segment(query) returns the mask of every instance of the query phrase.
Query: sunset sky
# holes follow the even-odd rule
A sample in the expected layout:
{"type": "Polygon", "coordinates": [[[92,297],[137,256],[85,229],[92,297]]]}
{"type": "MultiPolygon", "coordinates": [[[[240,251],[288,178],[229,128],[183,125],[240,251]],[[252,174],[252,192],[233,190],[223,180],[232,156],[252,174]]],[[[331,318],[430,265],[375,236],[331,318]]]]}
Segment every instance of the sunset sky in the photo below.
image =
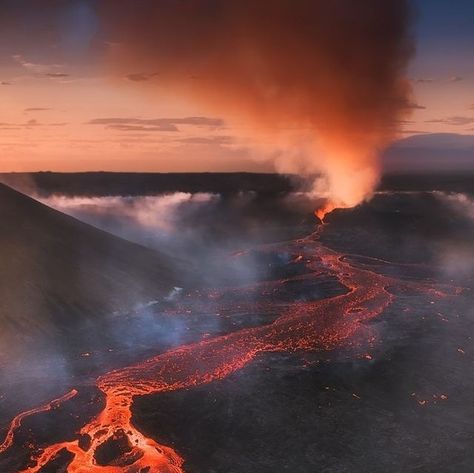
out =
{"type": "MultiPolygon", "coordinates": [[[[130,70],[120,75],[110,68],[108,58],[118,44],[108,35],[96,10],[98,0],[42,1],[0,0],[0,91],[2,103],[0,122],[0,171],[74,170],[192,171],[273,170],[273,163],[263,160],[256,160],[244,149],[235,144],[233,139],[239,125],[245,129],[246,123],[230,126],[221,117],[207,114],[199,105],[184,99],[160,83],[160,70],[130,70]]],[[[474,2],[470,0],[417,0],[418,14],[415,27],[417,52],[408,72],[415,98],[413,115],[403,126],[403,136],[425,133],[451,133],[472,135],[474,128],[474,2]]]]}

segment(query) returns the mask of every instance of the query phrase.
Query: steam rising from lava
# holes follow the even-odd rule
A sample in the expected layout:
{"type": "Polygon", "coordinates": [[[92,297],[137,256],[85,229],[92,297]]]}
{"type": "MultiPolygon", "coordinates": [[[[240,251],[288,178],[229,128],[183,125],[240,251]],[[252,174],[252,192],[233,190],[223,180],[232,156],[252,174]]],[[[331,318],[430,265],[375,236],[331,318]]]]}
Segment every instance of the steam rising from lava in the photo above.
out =
{"type": "MultiPolygon", "coordinates": [[[[165,87],[206,107],[209,112],[219,114],[233,127],[239,143],[275,160],[278,170],[311,174],[322,173],[323,177],[315,182],[315,191],[326,196],[330,202],[328,209],[338,206],[353,206],[370,196],[378,179],[378,152],[387,145],[397,132],[397,125],[411,108],[410,88],[403,76],[413,49],[410,32],[410,0],[297,0],[225,0],[141,1],[139,10],[129,1],[106,0],[100,4],[105,9],[103,18],[116,47],[112,48],[112,63],[123,73],[133,71],[153,74],[156,90],[165,87]]],[[[149,82],[146,89],[155,89],[149,82]]]]}

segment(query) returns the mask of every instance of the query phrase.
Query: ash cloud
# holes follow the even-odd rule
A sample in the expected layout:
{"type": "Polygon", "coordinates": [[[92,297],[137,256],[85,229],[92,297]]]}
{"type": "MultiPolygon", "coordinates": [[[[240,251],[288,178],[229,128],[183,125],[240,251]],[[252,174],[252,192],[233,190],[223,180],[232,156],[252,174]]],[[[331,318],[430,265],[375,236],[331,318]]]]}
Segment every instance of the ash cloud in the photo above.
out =
{"type": "Polygon", "coordinates": [[[351,206],[370,196],[377,182],[379,171],[378,154],[396,135],[399,123],[413,108],[409,82],[404,77],[407,63],[413,51],[411,32],[411,8],[408,0],[373,0],[328,2],[323,0],[275,1],[251,0],[159,2],[144,0],[137,9],[131,2],[106,0],[99,8],[109,38],[120,46],[111,50],[110,62],[122,78],[129,70],[153,70],[160,76],[160,90],[167,88],[180,96],[188,97],[234,126],[241,145],[252,149],[256,156],[272,158],[279,170],[306,173],[322,172],[326,179],[317,182],[318,189],[339,206],[351,206]]]}

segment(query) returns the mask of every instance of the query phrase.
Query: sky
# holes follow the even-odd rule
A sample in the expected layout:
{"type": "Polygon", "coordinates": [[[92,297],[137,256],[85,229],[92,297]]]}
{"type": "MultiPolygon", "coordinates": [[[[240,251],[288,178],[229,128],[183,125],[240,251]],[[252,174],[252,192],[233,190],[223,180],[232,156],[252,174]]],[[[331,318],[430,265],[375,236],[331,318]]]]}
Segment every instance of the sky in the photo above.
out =
{"type": "MultiPolygon", "coordinates": [[[[247,123],[229,124],[218,115],[208,115],[201,106],[160,83],[160,71],[136,69],[118,71],[110,67],[109,58],[119,46],[103,25],[103,19],[97,11],[98,0],[0,0],[0,96],[2,104],[0,120],[0,172],[49,170],[60,171],[104,170],[121,171],[274,171],[274,161],[257,156],[235,142],[234,137],[247,123]]],[[[472,135],[474,129],[474,2],[470,0],[416,0],[416,19],[414,30],[417,50],[407,73],[413,89],[413,113],[402,125],[400,139],[408,139],[412,150],[419,136],[424,144],[429,133],[429,147],[437,147],[436,135],[453,134],[472,135]]],[[[469,141],[469,147],[474,148],[473,140],[469,141]]]]}

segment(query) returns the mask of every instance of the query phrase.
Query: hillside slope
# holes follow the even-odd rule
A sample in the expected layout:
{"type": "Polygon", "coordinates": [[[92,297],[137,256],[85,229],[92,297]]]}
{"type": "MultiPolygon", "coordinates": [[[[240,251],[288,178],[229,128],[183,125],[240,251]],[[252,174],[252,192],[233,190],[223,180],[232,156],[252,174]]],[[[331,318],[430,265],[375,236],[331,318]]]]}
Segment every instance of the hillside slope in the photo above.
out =
{"type": "Polygon", "coordinates": [[[24,195],[0,184],[0,341],[5,350],[6,341],[34,342],[38,338],[53,336],[73,330],[80,325],[92,322],[95,318],[118,311],[127,311],[137,305],[165,295],[180,282],[173,267],[177,264],[168,257],[108,234],[47,207],[24,195]]]}

